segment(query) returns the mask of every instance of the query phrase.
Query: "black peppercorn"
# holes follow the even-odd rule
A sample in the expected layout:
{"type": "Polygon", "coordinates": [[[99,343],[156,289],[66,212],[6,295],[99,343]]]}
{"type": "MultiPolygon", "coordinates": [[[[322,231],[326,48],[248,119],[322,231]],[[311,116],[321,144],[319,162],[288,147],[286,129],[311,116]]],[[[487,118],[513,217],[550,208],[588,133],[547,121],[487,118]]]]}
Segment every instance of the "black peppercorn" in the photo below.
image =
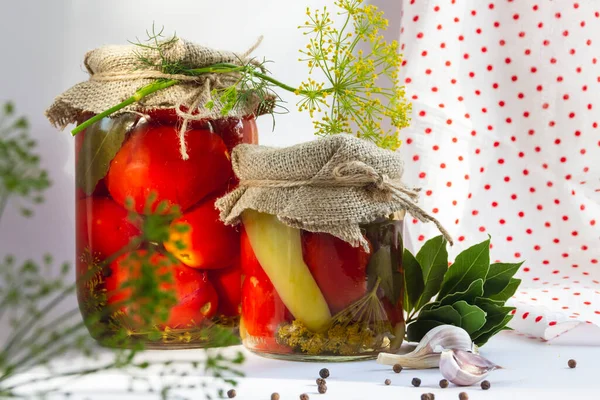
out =
{"type": "Polygon", "coordinates": [[[441,379],[443,380],[440,380],[439,384],[440,388],[447,388],[449,385],[449,381],[445,379],[441,379]]]}
{"type": "Polygon", "coordinates": [[[271,396],[271,400],[280,400],[280,396],[279,394],[275,392],[276,393],[272,393],[271,396]]]}
{"type": "Polygon", "coordinates": [[[316,381],[316,383],[317,385],[326,384],[326,383],[325,379],[321,378],[317,378],[316,381]]]}
{"type": "Polygon", "coordinates": [[[485,380],[481,382],[481,387],[483,390],[487,390],[490,389],[491,385],[489,381],[485,380]]]}
{"type": "Polygon", "coordinates": [[[432,400],[430,394],[428,393],[423,393],[421,396],[421,400],[432,400]]]}
{"type": "Polygon", "coordinates": [[[390,385],[391,384],[391,380],[389,379],[387,379],[384,381],[385,385],[390,385]]]}
{"type": "Polygon", "coordinates": [[[229,389],[231,390],[228,390],[227,394],[228,398],[232,398],[236,397],[236,393],[237,394],[235,390],[233,389],[229,389]]]}
{"type": "Polygon", "coordinates": [[[403,367],[399,364],[395,364],[394,366],[393,364],[393,371],[396,373],[400,373],[402,371],[403,367]]]}
{"type": "Polygon", "coordinates": [[[327,379],[330,375],[330,373],[328,369],[326,368],[324,368],[319,371],[320,378],[327,379]]]}
{"type": "Polygon", "coordinates": [[[572,359],[570,359],[569,361],[568,359],[568,364],[569,368],[576,368],[577,364],[576,360],[572,359]]]}
{"type": "Polygon", "coordinates": [[[309,396],[305,393],[304,393],[300,395],[300,400],[309,400],[309,396]]]}
{"type": "Polygon", "coordinates": [[[327,390],[327,386],[324,384],[322,384],[318,386],[318,392],[321,394],[325,394],[327,390]]]}
{"type": "Polygon", "coordinates": [[[419,387],[421,383],[421,379],[417,378],[413,378],[411,382],[412,385],[416,387],[419,387]]]}
{"type": "Polygon", "coordinates": [[[459,395],[459,400],[468,400],[469,398],[468,394],[465,392],[460,392],[459,395]]]}

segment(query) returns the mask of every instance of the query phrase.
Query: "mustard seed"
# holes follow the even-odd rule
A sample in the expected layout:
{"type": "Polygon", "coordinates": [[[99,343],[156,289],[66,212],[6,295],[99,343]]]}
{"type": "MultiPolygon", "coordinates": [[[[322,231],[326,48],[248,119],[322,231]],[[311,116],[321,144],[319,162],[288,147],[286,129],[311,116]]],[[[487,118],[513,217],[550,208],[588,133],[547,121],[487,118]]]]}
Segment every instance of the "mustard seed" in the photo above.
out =
{"type": "Polygon", "coordinates": [[[324,384],[322,384],[318,386],[318,392],[321,394],[325,394],[327,391],[327,386],[324,384]]]}
{"type": "Polygon", "coordinates": [[[399,364],[395,364],[394,366],[393,364],[393,371],[396,373],[400,373],[402,371],[403,367],[399,364]]]}
{"type": "Polygon", "coordinates": [[[300,400],[309,400],[309,396],[305,393],[304,393],[300,395],[300,400]]]}
{"type": "Polygon", "coordinates": [[[233,389],[229,389],[231,390],[228,390],[227,394],[228,398],[235,398],[237,394],[235,390],[233,389]]]}
{"type": "Polygon", "coordinates": [[[439,384],[440,388],[447,388],[449,385],[449,381],[445,379],[441,379],[443,380],[440,380],[439,384]]]}
{"type": "Polygon", "coordinates": [[[275,392],[271,394],[271,400],[280,400],[280,395],[277,393],[275,392]]]}
{"type": "Polygon", "coordinates": [[[465,392],[460,392],[459,395],[459,400],[468,400],[469,398],[468,394],[465,392]]]}
{"type": "Polygon", "coordinates": [[[325,379],[321,378],[317,378],[316,380],[316,384],[319,385],[326,384],[326,383],[325,379]]]}
{"type": "Polygon", "coordinates": [[[390,379],[386,379],[384,382],[386,386],[387,385],[389,386],[391,384],[391,380],[390,379]]]}
{"type": "Polygon", "coordinates": [[[489,381],[485,380],[481,382],[481,387],[483,390],[487,390],[490,389],[491,385],[489,381]]]}
{"type": "Polygon", "coordinates": [[[576,360],[572,359],[570,359],[569,361],[568,359],[568,364],[569,368],[574,369],[572,368],[576,368],[577,364],[576,360]]]}

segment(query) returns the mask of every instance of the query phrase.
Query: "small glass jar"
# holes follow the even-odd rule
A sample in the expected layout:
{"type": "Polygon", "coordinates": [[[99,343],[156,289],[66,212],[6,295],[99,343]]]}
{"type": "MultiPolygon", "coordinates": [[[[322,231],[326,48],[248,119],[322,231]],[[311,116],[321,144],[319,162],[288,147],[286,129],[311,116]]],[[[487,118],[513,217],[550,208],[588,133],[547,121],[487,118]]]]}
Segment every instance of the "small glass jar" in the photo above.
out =
{"type": "Polygon", "coordinates": [[[241,264],[245,276],[242,288],[242,316],[240,331],[244,346],[254,352],[267,357],[306,361],[345,361],[374,358],[380,352],[397,350],[402,343],[405,327],[403,311],[402,220],[389,218],[373,222],[361,227],[369,248],[355,247],[327,233],[316,233],[289,227],[272,215],[246,210],[242,215],[243,227],[241,235],[241,264]]]}
{"type": "Polygon", "coordinates": [[[236,330],[239,322],[242,272],[239,263],[239,228],[226,226],[220,221],[214,205],[215,199],[234,188],[238,184],[231,168],[230,152],[238,143],[257,143],[257,127],[253,116],[212,120],[190,121],[185,137],[188,159],[182,158],[178,132],[181,122],[173,110],[156,110],[145,116],[127,114],[101,120],[76,136],[76,250],[79,305],[84,318],[89,319],[98,311],[128,299],[132,290],[123,289],[123,284],[131,278],[131,266],[126,267],[124,261],[128,256],[143,257],[150,248],[153,253],[150,263],[162,269],[169,268],[173,279],[160,288],[172,289],[176,299],[167,319],[150,326],[140,326],[128,314],[133,307],[118,308],[114,313],[95,320],[89,331],[103,345],[113,330],[125,328],[132,341],[144,341],[147,348],[188,348],[214,345],[205,328],[215,324],[236,330]],[[147,243],[139,240],[141,225],[149,213],[157,211],[147,205],[163,202],[179,208],[181,215],[170,226],[185,225],[187,230],[171,229],[169,240],[160,243],[147,243]],[[165,263],[170,254],[175,262],[165,263]]]}

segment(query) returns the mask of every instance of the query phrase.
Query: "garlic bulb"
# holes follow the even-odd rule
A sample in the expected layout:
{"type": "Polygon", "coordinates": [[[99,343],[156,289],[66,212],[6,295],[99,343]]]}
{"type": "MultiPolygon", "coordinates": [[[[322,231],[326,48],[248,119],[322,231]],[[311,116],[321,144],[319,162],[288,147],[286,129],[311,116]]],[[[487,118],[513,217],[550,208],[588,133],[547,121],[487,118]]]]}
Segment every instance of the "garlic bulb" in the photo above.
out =
{"type": "Polygon", "coordinates": [[[441,325],[430,330],[422,339],[416,348],[410,353],[403,355],[398,355],[386,353],[380,353],[378,357],[377,362],[381,364],[388,365],[400,364],[402,367],[418,369],[435,368],[439,367],[440,357],[440,353],[445,349],[457,349],[467,351],[473,351],[473,345],[470,336],[464,329],[450,325],[441,325]]]}
{"type": "Polygon", "coordinates": [[[440,372],[447,380],[459,386],[470,386],[482,380],[492,371],[501,367],[478,355],[467,351],[450,349],[442,351],[439,363],[440,372]]]}

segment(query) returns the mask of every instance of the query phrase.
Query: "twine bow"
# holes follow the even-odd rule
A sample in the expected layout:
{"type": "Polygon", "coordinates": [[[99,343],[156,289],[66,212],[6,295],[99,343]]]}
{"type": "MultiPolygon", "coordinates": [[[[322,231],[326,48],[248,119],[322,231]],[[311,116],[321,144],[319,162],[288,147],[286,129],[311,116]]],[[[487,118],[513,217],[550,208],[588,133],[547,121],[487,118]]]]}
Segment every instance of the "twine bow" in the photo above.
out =
{"type": "Polygon", "coordinates": [[[297,180],[243,179],[239,181],[240,186],[251,187],[289,188],[306,186],[321,187],[362,187],[372,194],[374,200],[385,202],[393,199],[402,203],[408,213],[423,222],[433,222],[448,242],[452,245],[453,241],[451,236],[439,221],[417,205],[420,188],[408,188],[399,178],[395,179],[380,173],[373,167],[360,161],[350,161],[334,167],[330,176],[322,177],[316,177],[306,180],[297,180]]]}

